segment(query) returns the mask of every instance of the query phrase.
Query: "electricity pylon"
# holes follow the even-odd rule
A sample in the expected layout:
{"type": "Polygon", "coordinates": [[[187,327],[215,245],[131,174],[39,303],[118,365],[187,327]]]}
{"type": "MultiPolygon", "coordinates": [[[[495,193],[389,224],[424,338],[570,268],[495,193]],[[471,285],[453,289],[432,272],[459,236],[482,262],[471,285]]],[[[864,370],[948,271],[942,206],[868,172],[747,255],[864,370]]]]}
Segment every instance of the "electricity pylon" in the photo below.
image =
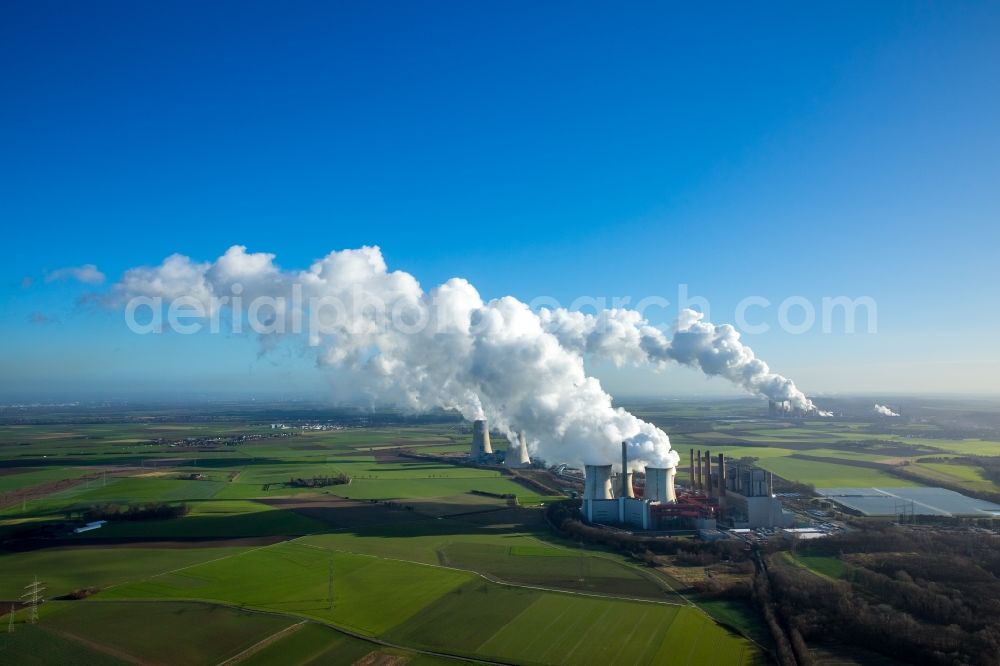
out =
{"type": "Polygon", "coordinates": [[[33,582],[25,587],[26,592],[20,596],[26,600],[29,610],[28,622],[33,624],[37,622],[39,618],[38,611],[38,606],[43,600],[42,594],[46,589],[41,582],[39,582],[36,575],[33,582]]]}

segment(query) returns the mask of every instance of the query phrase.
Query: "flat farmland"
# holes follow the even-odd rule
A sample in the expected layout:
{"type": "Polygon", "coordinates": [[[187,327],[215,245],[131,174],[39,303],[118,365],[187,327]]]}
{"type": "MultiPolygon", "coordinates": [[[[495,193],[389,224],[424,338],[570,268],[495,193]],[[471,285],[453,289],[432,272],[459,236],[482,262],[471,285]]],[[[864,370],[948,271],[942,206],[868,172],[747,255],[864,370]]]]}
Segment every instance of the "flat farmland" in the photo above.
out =
{"type": "Polygon", "coordinates": [[[290,542],[248,551],[232,557],[187,568],[177,572],[114,588],[99,596],[110,599],[134,598],[142,599],[186,598],[225,602],[313,617],[369,635],[379,634],[411,616],[440,595],[469,581],[471,574],[441,568],[351,553],[337,552],[297,542],[290,542]],[[333,584],[332,605],[328,596],[332,569],[333,584]]]}
{"type": "Polygon", "coordinates": [[[323,531],[328,528],[323,522],[295,512],[276,508],[260,502],[241,500],[212,500],[190,503],[191,510],[189,514],[180,518],[164,520],[145,520],[112,522],[97,530],[79,535],[75,538],[86,541],[131,538],[155,538],[166,539],[189,538],[239,538],[273,536],[295,536],[323,531]]]}
{"type": "Polygon", "coordinates": [[[708,618],[692,607],[635,602],[504,587],[478,582],[451,592],[412,620],[390,631],[389,637],[431,647],[446,645],[455,646],[470,656],[529,664],[566,664],[589,663],[627,664],[658,664],[753,663],[761,654],[749,641],[723,632],[708,618]],[[708,638],[706,647],[697,644],[708,638]],[[454,618],[464,618],[463,623],[456,623],[454,618]],[[673,629],[679,621],[681,631],[673,629]]]}
{"type": "Polygon", "coordinates": [[[43,624],[17,626],[15,632],[5,634],[0,641],[0,658],[6,664],[22,664],[34,666],[48,666],[52,664],[79,664],[89,666],[123,666],[135,662],[100,651],[103,646],[87,645],[71,637],[67,637],[61,632],[57,632],[48,628],[43,624]]]}
{"type": "Polygon", "coordinates": [[[64,602],[44,615],[44,626],[47,630],[111,655],[147,664],[174,664],[217,663],[238,654],[263,639],[294,624],[291,618],[252,612],[222,606],[185,602],[157,603],[64,602]]]}
{"type": "Polygon", "coordinates": [[[496,579],[520,584],[628,597],[657,599],[683,603],[677,595],[641,573],[639,569],[604,557],[589,556],[569,550],[527,545],[511,546],[457,542],[442,548],[439,553],[443,562],[451,566],[477,571],[496,579]]]}
{"type": "Polygon", "coordinates": [[[39,551],[0,553],[0,599],[17,599],[23,591],[24,585],[36,576],[45,582],[50,596],[64,595],[81,588],[102,588],[229,555],[242,551],[242,547],[179,547],[176,543],[174,547],[92,546],[50,548],[39,551]]]}
{"type": "Polygon", "coordinates": [[[811,484],[817,487],[901,487],[916,485],[914,482],[896,477],[888,473],[875,469],[786,457],[769,457],[760,459],[759,466],[794,482],[811,484]]]}
{"type": "Polygon", "coordinates": [[[240,662],[246,666],[269,666],[273,664],[293,665],[320,664],[350,666],[377,649],[373,644],[347,636],[323,625],[309,622],[299,626],[240,662]]]}

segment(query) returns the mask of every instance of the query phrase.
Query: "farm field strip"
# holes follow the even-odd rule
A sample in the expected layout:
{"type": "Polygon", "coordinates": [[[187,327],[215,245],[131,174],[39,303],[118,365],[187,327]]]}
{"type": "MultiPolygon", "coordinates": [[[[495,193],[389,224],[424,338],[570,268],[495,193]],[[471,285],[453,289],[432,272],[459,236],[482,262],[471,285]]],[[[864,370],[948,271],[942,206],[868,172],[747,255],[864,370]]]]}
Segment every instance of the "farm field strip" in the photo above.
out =
{"type": "MultiPolygon", "coordinates": [[[[365,555],[378,559],[465,573],[471,573],[487,581],[498,585],[522,589],[605,599],[611,599],[676,606],[687,606],[691,603],[682,603],[636,597],[632,597],[607,593],[586,592],[561,588],[555,588],[506,580],[474,569],[422,562],[413,560],[376,555],[365,555]]],[[[307,547],[347,554],[358,554],[351,551],[347,551],[309,544],[303,544],[307,547]]]]}

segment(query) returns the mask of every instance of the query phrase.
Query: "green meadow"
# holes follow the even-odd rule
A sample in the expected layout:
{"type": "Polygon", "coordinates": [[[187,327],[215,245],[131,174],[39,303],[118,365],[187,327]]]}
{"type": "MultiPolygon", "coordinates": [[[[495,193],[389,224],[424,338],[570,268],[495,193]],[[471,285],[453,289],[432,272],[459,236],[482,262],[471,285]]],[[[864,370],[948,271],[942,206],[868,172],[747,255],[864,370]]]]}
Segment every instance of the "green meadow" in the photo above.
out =
{"type": "MultiPolygon", "coordinates": [[[[15,613],[15,631],[0,648],[5,655],[24,663],[222,663],[353,664],[360,660],[403,659],[412,664],[454,663],[446,656],[521,664],[764,664],[768,633],[751,604],[693,594],[663,572],[642,567],[618,553],[561,540],[544,524],[543,505],[554,500],[498,471],[459,464],[470,439],[468,425],[453,423],[284,431],[269,428],[283,416],[257,420],[235,417],[223,422],[152,422],[0,426],[0,535],[5,545],[36,529],[49,533],[17,549],[0,545],[0,598],[14,599],[36,575],[47,587],[41,624],[24,625],[25,611],[15,613]],[[115,520],[96,530],[77,534],[58,530],[91,507],[106,505],[186,504],[187,514],[174,519],[115,520]],[[290,486],[289,480],[348,474],[351,483],[313,488],[290,486]],[[56,598],[85,590],[86,599],[65,602],[56,598]],[[516,496],[518,504],[476,492],[516,496]],[[219,441],[249,435],[256,439],[219,441]]],[[[885,423],[844,420],[787,422],[759,418],[759,405],[682,403],[640,407],[642,415],[667,429],[681,455],[680,481],[685,481],[689,447],[746,458],[788,480],[820,487],[912,485],[891,472],[898,463],[926,478],[988,491],[994,486],[975,465],[916,461],[927,457],[1000,452],[1000,442],[949,438],[926,424],[909,423],[889,432],[885,423]]],[[[796,563],[828,576],[839,577],[836,558],[802,557],[796,563]]]]}

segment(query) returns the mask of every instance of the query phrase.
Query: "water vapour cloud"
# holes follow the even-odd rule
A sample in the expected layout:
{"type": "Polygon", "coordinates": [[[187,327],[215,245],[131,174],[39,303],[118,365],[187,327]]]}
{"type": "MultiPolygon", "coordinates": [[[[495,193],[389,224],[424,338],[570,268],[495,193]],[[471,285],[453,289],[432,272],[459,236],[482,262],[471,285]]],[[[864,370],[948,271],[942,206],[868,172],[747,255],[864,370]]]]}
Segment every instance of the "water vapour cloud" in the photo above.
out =
{"type": "Polygon", "coordinates": [[[683,311],[670,339],[629,310],[611,310],[592,316],[559,309],[534,311],[512,296],[484,301],[472,283],[456,277],[426,291],[410,273],[389,270],[378,246],[334,251],[302,270],[282,270],[270,253],[251,253],[237,244],[213,262],[200,262],[179,254],[168,256],[160,265],[130,268],[108,293],[106,303],[134,312],[137,303],[148,306],[155,317],[157,305],[182,303],[187,317],[215,325],[227,314],[233,327],[242,326],[243,311],[266,346],[281,338],[299,339],[310,349],[341,398],[395,404],[417,412],[437,408],[454,409],[470,420],[484,417],[512,438],[524,430],[532,454],[551,461],[578,464],[616,460],[622,440],[630,443],[630,458],[638,464],[674,467],[679,460],[665,431],[612,404],[612,397],[585,371],[584,356],[591,353],[623,363],[681,363],[730,380],[753,394],[785,400],[806,411],[816,409],[790,380],[775,374],[742,343],[733,327],[711,325],[693,311],[683,311]]]}

